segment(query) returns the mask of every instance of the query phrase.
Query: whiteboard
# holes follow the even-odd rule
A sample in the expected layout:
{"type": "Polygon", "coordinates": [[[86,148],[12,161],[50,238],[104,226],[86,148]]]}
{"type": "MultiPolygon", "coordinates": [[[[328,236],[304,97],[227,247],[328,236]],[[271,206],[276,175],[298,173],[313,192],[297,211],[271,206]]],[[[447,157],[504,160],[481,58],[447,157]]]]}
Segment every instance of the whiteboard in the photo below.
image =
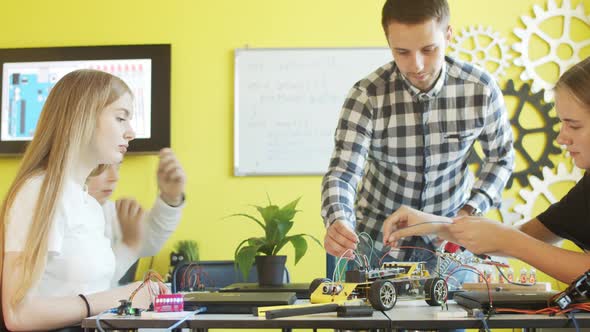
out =
{"type": "Polygon", "coordinates": [[[324,174],[327,170],[333,147],[333,137],[342,105],[351,87],[358,81],[376,69],[393,60],[389,48],[299,48],[297,49],[235,49],[234,140],[234,174],[238,176],[255,175],[315,175],[324,174]]]}

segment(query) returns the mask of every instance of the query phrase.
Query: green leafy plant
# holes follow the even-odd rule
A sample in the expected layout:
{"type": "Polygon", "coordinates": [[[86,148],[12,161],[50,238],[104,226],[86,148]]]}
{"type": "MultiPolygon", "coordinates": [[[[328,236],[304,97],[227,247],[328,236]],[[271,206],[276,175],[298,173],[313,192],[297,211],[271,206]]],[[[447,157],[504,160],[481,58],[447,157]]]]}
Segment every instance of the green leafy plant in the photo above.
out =
{"type": "Polygon", "coordinates": [[[198,243],[193,240],[182,240],[177,242],[175,250],[178,253],[183,255],[187,262],[194,262],[199,260],[199,254],[198,243]]]}
{"type": "Polygon", "coordinates": [[[264,230],[264,236],[256,237],[251,237],[242,241],[237,247],[234,254],[236,263],[244,277],[246,279],[257,255],[260,254],[271,256],[276,256],[287,243],[291,243],[295,250],[295,265],[305,254],[308,247],[305,237],[309,237],[321,246],[321,244],[318,239],[311,235],[303,233],[287,236],[294,223],[292,220],[297,212],[296,207],[300,199],[299,198],[280,208],[272,203],[269,197],[268,199],[269,203],[266,207],[254,206],[260,214],[262,220],[251,215],[242,213],[232,215],[229,217],[244,217],[257,223],[264,230]]]}

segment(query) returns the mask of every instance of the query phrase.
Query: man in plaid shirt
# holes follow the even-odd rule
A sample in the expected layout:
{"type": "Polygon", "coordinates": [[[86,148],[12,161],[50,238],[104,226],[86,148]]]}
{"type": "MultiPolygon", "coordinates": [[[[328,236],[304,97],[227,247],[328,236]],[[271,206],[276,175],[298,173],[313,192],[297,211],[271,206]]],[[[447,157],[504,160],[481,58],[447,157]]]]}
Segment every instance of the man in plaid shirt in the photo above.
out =
{"type": "MultiPolygon", "coordinates": [[[[322,182],[322,213],[327,229],[324,241],[326,252],[337,257],[354,258],[360,234],[365,231],[374,241],[378,259],[390,249],[383,246],[381,229],[383,221],[403,204],[425,212],[452,217],[482,212],[499,203],[502,191],[511,174],[514,163],[513,138],[501,91],[491,75],[479,68],[445,56],[444,52],[452,34],[449,24],[449,8],[446,0],[387,0],[382,10],[382,25],[393,55],[393,62],[384,65],[354,85],[344,103],[335,134],[335,146],[328,170],[322,182]],[[476,182],[468,169],[467,159],[476,140],[480,142],[485,156],[479,177],[476,182]]],[[[435,261],[430,253],[424,250],[403,249],[390,252],[394,258],[406,261],[428,260],[428,267],[433,268],[435,261]]],[[[400,242],[400,246],[434,249],[436,244],[435,238],[413,237],[400,242]]]]}

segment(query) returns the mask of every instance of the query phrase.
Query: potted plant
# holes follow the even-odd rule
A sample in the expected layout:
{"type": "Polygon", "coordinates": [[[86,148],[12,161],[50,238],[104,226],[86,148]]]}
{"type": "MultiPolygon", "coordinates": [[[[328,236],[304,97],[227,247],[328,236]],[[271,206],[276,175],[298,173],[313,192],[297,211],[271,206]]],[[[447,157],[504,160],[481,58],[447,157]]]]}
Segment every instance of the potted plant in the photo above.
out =
{"type": "Polygon", "coordinates": [[[242,213],[234,214],[229,217],[240,216],[257,223],[264,230],[264,235],[257,237],[251,237],[244,240],[238,245],[235,251],[235,262],[246,280],[249,272],[255,260],[256,261],[259,283],[262,285],[279,285],[283,283],[283,276],[286,257],[277,255],[286,244],[291,243],[295,250],[295,265],[304,256],[308,248],[307,241],[305,237],[309,237],[321,246],[321,244],[314,236],[307,234],[302,234],[288,235],[293,225],[293,218],[298,211],[296,207],[300,199],[299,198],[282,207],[272,204],[270,198],[268,198],[269,203],[266,207],[254,206],[259,212],[261,219],[248,214],[242,213]]]}
{"type": "Polygon", "coordinates": [[[199,260],[199,252],[198,243],[193,240],[179,240],[176,245],[176,252],[182,255],[185,261],[192,262],[199,260]]]}

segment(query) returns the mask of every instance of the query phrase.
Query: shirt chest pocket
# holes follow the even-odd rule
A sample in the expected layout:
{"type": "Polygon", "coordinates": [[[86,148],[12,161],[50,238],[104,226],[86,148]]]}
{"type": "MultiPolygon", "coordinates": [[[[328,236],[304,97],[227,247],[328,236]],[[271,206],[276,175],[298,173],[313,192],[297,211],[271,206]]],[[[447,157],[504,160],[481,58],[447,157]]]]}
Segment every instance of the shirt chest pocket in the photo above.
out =
{"type": "MultiPolygon", "coordinates": [[[[440,159],[438,163],[453,162],[459,160],[465,160],[469,155],[471,147],[476,141],[480,131],[476,129],[467,130],[454,132],[446,132],[440,133],[440,146],[439,144],[437,154],[440,159]]],[[[432,145],[436,147],[436,144],[432,145]]]]}

